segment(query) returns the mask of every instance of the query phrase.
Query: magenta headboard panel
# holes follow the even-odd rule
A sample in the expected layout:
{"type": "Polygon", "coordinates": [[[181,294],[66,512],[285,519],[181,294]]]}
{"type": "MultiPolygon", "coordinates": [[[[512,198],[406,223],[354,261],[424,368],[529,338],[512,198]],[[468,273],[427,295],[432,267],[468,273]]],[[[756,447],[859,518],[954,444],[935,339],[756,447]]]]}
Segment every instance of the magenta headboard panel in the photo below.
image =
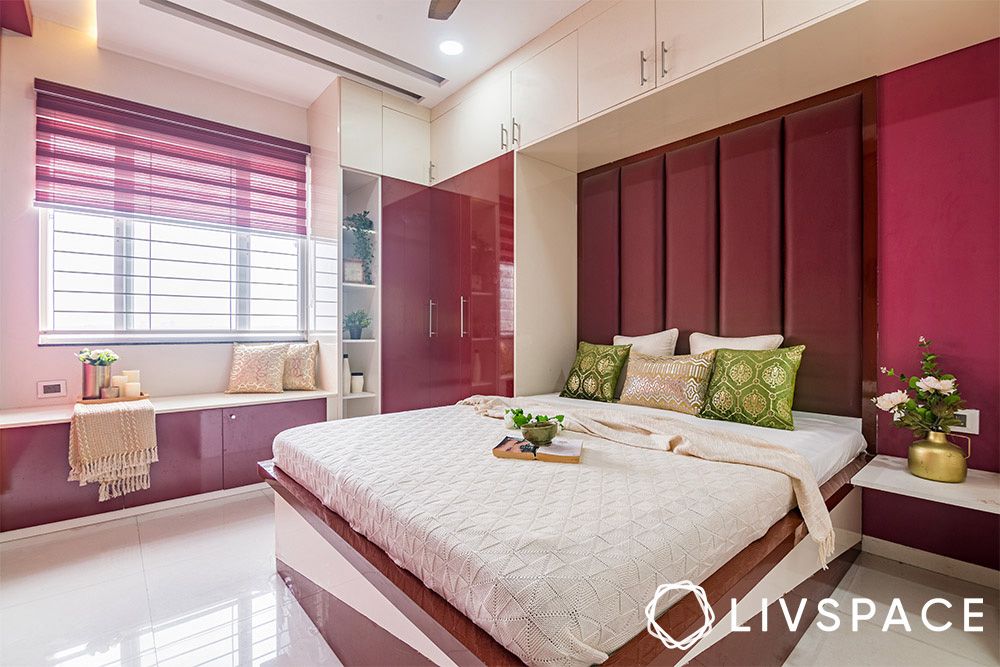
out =
{"type": "Polygon", "coordinates": [[[699,140],[582,174],[579,185],[579,339],[607,344],[615,334],[638,335],[673,327],[680,329],[677,353],[688,353],[688,336],[694,331],[731,336],[782,332],[788,345],[807,345],[798,379],[795,406],[799,410],[862,416],[863,190],[862,137],[862,93],[855,93],[703,137],[699,140]]]}

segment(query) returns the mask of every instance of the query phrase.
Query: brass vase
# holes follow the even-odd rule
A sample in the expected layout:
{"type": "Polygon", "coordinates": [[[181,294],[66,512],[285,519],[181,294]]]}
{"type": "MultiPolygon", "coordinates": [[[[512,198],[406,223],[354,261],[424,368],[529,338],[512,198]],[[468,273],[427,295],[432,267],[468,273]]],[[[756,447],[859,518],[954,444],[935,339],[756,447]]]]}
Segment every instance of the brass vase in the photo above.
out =
{"type": "Polygon", "coordinates": [[[908,469],[911,474],[928,480],[951,483],[960,483],[965,481],[967,474],[967,459],[971,452],[971,439],[968,439],[968,453],[947,440],[947,434],[942,432],[929,432],[926,438],[915,441],[908,448],[908,469]]]}

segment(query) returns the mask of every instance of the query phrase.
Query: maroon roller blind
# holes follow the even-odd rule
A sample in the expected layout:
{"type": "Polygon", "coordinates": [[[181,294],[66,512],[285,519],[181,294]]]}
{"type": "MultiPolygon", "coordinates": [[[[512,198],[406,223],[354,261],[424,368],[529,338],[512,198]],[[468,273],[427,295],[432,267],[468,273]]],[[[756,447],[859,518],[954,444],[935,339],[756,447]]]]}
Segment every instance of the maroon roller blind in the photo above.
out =
{"type": "Polygon", "coordinates": [[[36,79],[36,206],[81,209],[124,215],[229,225],[301,235],[306,233],[307,170],[308,146],[265,135],[55,83],[36,79]]]}

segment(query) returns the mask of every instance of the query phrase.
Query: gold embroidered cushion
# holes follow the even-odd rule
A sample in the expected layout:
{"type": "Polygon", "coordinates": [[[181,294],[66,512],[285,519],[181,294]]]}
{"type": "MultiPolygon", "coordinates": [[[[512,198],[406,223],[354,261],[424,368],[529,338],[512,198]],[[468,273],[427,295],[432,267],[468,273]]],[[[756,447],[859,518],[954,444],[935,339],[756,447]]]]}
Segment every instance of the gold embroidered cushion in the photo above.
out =
{"type": "Polygon", "coordinates": [[[716,351],[712,350],[698,355],[653,356],[630,352],[624,385],[620,403],[664,409],[690,414],[698,414],[704,403],[712,373],[716,351]]]}
{"type": "Polygon", "coordinates": [[[619,376],[623,366],[628,357],[631,345],[597,345],[580,341],[575,362],[569,374],[564,388],[559,396],[607,402],[613,402],[619,376]]]}
{"type": "Polygon", "coordinates": [[[788,430],[794,430],[792,411],[796,375],[806,346],[801,345],[793,347],[767,351],[750,351],[721,349],[716,351],[715,365],[701,417],[788,430]]]}
{"type": "Polygon", "coordinates": [[[318,354],[318,342],[312,343],[297,343],[289,345],[284,365],[283,380],[283,389],[288,390],[316,390],[316,362],[318,354]]]}
{"type": "Polygon", "coordinates": [[[233,356],[229,384],[226,393],[279,393],[283,391],[283,376],[288,348],[288,344],[249,345],[234,343],[233,356]]]}

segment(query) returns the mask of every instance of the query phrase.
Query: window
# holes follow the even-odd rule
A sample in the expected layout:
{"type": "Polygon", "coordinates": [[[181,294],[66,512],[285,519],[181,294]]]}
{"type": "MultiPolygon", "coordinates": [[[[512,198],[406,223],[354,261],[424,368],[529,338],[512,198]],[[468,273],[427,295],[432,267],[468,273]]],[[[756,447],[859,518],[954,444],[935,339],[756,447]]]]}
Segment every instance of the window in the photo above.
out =
{"type": "Polygon", "coordinates": [[[121,339],[141,341],[196,340],[258,340],[303,338],[305,330],[304,240],[300,237],[275,235],[237,228],[148,221],[59,210],[45,210],[43,214],[45,269],[43,279],[47,301],[41,328],[44,342],[79,342],[121,339]]]}
{"type": "Polygon", "coordinates": [[[307,328],[309,293],[305,278],[309,264],[325,266],[312,296],[316,304],[311,324],[336,327],[336,301],[324,288],[336,285],[336,246],[316,245],[310,261],[306,238],[308,146],[51,82],[36,80],[36,205],[41,209],[42,271],[41,342],[94,343],[111,340],[147,342],[303,339],[307,328]]]}

